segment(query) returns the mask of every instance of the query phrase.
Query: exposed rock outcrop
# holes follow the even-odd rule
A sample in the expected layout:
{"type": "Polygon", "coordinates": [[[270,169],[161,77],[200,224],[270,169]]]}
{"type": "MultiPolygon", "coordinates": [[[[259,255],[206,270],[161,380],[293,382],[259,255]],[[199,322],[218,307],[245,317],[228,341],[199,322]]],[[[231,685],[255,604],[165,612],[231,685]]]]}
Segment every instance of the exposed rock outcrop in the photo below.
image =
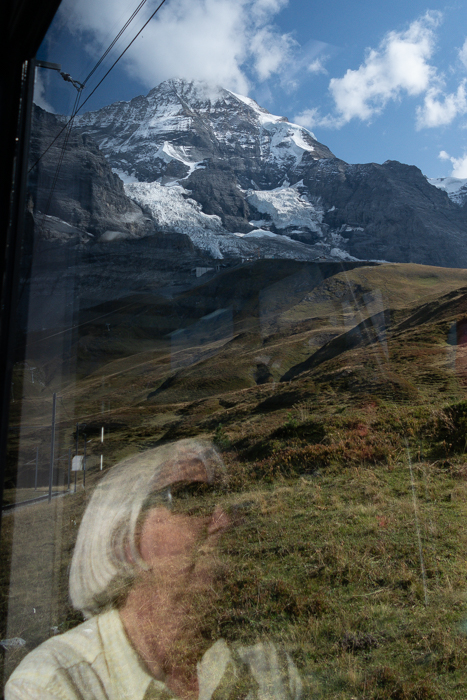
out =
{"type": "Polygon", "coordinates": [[[50,215],[76,228],[74,232],[47,220],[40,223],[45,236],[66,239],[85,230],[98,238],[107,231],[120,232],[120,237],[140,237],[155,233],[154,221],[125,194],[123,184],[119,177],[113,173],[104,155],[93,140],[73,130],[64,148],[65,130],[47,151],[47,149],[63,128],[66,121],[35,106],[33,118],[30,152],[30,162],[32,166],[40,157],[39,163],[31,170],[28,186],[38,224],[41,215],[50,215]],[[57,173],[57,167],[62,158],[61,165],[57,173]]]}

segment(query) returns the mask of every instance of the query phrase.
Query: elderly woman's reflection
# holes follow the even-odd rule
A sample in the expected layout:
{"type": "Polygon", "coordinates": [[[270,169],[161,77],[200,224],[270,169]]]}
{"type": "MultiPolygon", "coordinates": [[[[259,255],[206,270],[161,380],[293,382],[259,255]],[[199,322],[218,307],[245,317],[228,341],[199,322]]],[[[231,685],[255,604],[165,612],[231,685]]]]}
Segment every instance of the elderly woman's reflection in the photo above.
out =
{"type": "Polygon", "coordinates": [[[166,700],[170,698],[209,700],[295,700],[301,697],[301,680],[290,657],[270,643],[261,643],[251,646],[229,645],[221,639],[207,649],[205,625],[214,612],[213,605],[222,568],[217,549],[219,539],[225,530],[235,526],[234,518],[217,505],[210,512],[206,507],[208,487],[217,488],[224,478],[222,461],[212,445],[191,440],[157,448],[120,463],[97,486],[81,524],[70,572],[70,596],[74,606],[88,617],[88,621],[61,636],[50,639],[25,658],[6,685],[6,699],[27,698],[166,700]]]}

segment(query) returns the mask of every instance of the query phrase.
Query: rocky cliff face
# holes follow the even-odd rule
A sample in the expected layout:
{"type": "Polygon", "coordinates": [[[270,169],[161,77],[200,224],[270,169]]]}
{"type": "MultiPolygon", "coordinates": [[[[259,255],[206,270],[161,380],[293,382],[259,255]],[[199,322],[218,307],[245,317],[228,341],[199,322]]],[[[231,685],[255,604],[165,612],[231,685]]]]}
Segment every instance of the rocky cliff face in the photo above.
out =
{"type": "Polygon", "coordinates": [[[304,182],[310,193],[321,198],[326,213],[322,221],[346,240],[345,248],[354,256],[360,259],[370,258],[398,262],[411,262],[452,267],[467,267],[467,216],[464,208],[450,200],[446,192],[431,185],[418,168],[390,160],[382,164],[350,165],[335,159],[318,162],[308,167],[304,182]]]}
{"type": "MultiPolygon", "coordinates": [[[[43,235],[53,238],[66,239],[80,234],[84,240],[101,237],[105,234],[111,239],[110,232],[119,232],[121,238],[134,238],[155,233],[154,222],[141,208],[125,194],[123,184],[119,177],[113,173],[105,157],[95,142],[73,130],[62,154],[65,131],[55,142],[31,171],[28,185],[37,224],[43,229],[43,235]],[[67,228],[51,219],[42,220],[44,215],[55,218],[72,226],[67,228]],[[57,167],[62,157],[62,163],[57,175],[57,167]]],[[[36,106],[34,110],[30,151],[31,167],[46,150],[63,128],[64,121],[36,106]]]]}

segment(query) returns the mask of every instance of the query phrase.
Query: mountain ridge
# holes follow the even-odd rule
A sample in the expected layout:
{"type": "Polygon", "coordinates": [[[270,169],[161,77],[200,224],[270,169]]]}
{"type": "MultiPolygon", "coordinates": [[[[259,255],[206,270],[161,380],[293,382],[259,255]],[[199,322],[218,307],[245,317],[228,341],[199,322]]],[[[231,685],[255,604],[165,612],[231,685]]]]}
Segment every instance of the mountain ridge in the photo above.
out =
{"type": "Polygon", "coordinates": [[[338,158],[309,131],[267,111],[250,98],[196,81],[169,80],[152,89],[146,97],[140,96],[126,103],[119,103],[76,117],[76,129],[80,133],[95,140],[114,171],[126,180],[125,191],[140,207],[148,207],[158,227],[170,229],[171,223],[162,220],[154,206],[170,188],[182,216],[188,220],[196,206],[203,216],[214,218],[197,223],[198,230],[207,230],[213,245],[196,241],[193,232],[187,234],[215,258],[230,255],[239,243],[222,238],[222,233],[256,237],[260,251],[266,234],[285,237],[314,247],[314,258],[376,260],[467,267],[467,213],[458,197],[450,200],[446,189],[427,179],[417,167],[387,160],[384,164],[348,164],[338,158]]]}
{"type": "MultiPolygon", "coordinates": [[[[463,182],[429,181],[416,166],[390,161],[380,164],[349,164],[338,158],[309,131],[260,107],[254,100],[205,83],[171,80],[128,102],[119,102],[76,117],[59,181],[48,214],[60,220],[47,219],[48,236],[62,242],[74,238],[67,226],[77,227],[81,243],[91,249],[96,242],[115,245],[117,241],[152,236],[186,236],[196,251],[192,264],[205,266],[214,259],[243,261],[261,258],[292,259],[306,261],[390,261],[467,268],[467,207],[463,205],[463,182]]],[[[60,139],[33,170],[32,189],[39,183],[39,191],[33,192],[34,218],[43,221],[49,193],[47,182],[53,181],[60,154],[60,139]]],[[[31,156],[36,159],[61,128],[62,118],[35,108],[31,156]]],[[[43,237],[44,225],[37,224],[43,237]]]]}

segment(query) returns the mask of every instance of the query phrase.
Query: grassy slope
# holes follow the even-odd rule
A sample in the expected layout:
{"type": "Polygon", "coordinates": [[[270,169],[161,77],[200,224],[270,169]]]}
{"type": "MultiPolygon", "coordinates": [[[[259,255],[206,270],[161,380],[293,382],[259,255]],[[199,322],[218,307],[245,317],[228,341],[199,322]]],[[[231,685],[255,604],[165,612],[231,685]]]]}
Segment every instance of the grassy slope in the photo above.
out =
{"type": "MultiPolygon", "coordinates": [[[[87,418],[89,436],[97,435],[103,418],[106,424],[105,465],[166,440],[200,434],[213,437],[221,449],[231,474],[232,492],[224,498],[244,503],[248,514],[243,525],[225,541],[225,555],[230,561],[225,590],[217,605],[217,635],[250,640],[267,635],[282,639],[292,651],[308,684],[307,697],[357,698],[464,698],[467,656],[465,580],[467,468],[464,458],[467,408],[463,403],[467,370],[467,350],[446,343],[454,322],[467,317],[466,292],[455,291],[466,284],[467,272],[409,265],[390,265],[342,272],[313,290],[287,295],[287,281],[280,280],[273,296],[277,307],[262,315],[258,308],[237,314],[233,338],[199,363],[172,370],[167,346],[111,361],[66,390],[58,441],[67,448],[76,416],[87,418]],[[379,311],[381,300],[394,311],[383,335],[354,332],[355,343],[332,339],[338,331],[347,332],[352,323],[379,311]],[[320,355],[290,381],[280,382],[280,376],[319,351],[320,355]],[[256,384],[257,365],[264,365],[272,374],[264,384],[256,384]],[[148,401],[146,396],[173,376],[172,384],[148,401]],[[112,400],[111,410],[100,414],[102,402],[112,400]]],[[[5,552],[12,535],[21,545],[21,566],[32,572],[23,589],[16,578],[18,609],[8,636],[24,636],[30,647],[48,635],[50,625],[65,629],[77,620],[66,604],[66,568],[85,499],[82,493],[57,500],[53,519],[45,505],[30,507],[5,518],[5,552]],[[54,570],[54,595],[59,596],[49,625],[48,611],[50,570],[54,570]],[[56,547],[48,568],[39,566],[44,551],[56,547]],[[41,617],[28,615],[29,606],[43,606],[41,617]],[[61,523],[59,543],[54,525],[57,519],[61,523]],[[27,534],[33,527],[39,538],[33,541],[27,534]]],[[[24,404],[35,427],[21,445],[47,440],[47,431],[39,428],[47,402],[36,388],[36,398],[24,404]]],[[[96,465],[100,447],[97,440],[88,447],[96,465]]],[[[91,467],[88,485],[100,474],[91,467]]],[[[25,652],[14,652],[11,665],[25,652]]]]}

